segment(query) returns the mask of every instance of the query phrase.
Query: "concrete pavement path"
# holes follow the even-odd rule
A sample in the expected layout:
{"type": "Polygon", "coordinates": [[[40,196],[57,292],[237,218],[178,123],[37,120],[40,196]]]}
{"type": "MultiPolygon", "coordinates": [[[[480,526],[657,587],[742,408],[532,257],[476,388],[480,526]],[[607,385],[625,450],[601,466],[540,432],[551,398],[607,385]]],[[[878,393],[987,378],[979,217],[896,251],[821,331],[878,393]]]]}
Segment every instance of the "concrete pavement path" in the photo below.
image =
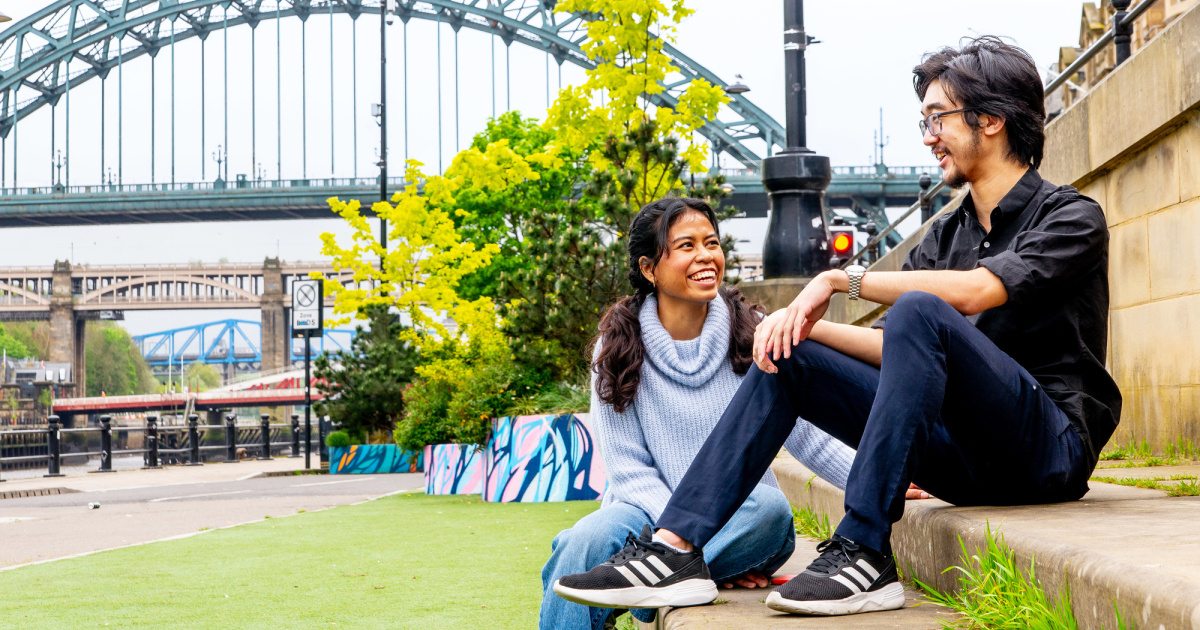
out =
{"type": "Polygon", "coordinates": [[[415,490],[424,487],[421,473],[381,475],[310,475],[262,476],[303,468],[303,460],[278,459],[270,461],[244,461],[238,464],[207,464],[201,467],[170,467],[159,470],[142,470],[48,478],[13,480],[2,484],[0,491],[11,493],[21,489],[64,488],[72,493],[0,500],[0,570],[103,550],[186,536],[222,527],[356,503],[404,490],[415,490]],[[99,503],[99,509],[89,509],[88,503],[99,503]]]}

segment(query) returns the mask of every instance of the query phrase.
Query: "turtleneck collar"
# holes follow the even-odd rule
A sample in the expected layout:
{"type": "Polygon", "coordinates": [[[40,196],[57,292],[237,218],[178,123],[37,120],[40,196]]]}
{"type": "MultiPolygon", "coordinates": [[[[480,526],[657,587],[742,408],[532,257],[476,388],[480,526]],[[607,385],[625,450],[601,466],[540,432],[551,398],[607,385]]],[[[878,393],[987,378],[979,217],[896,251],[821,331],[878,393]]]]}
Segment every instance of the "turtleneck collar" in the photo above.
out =
{"type": "Polygon", "coordinates": [[[726,359],[730,341],[730,315],[723,297],[719,296],[710,301],[708,311],[700,336],[694,340],[675,341],[662,325],[657,312],[657,299],[652,295],[645,299],[639,313],[639,319],[646,356],[661,373],[675,382],[692,387],[702,386],[713,377],[726,359]]]}

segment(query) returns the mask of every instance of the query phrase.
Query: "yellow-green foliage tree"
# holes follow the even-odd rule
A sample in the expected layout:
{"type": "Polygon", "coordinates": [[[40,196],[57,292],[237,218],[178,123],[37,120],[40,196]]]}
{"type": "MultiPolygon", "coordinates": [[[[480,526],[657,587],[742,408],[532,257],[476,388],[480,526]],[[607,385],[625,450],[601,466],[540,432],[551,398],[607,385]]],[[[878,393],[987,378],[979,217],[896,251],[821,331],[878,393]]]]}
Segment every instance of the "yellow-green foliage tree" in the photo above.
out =
{"type": "Polygon", "coordinates": [[[353,285],[345,286],[333,278],[325,278],[325,293],[334,299],[334,316],[329,325],[345,324],[352,318],[367,319],[366,310],[384,314],[388,311],[376,307],[395,309],[407,321],[399,337],[419,350],[426,363],[416,369],[418,379],[409,389],[417,399],[420,389],[438,389],[433,403],[409,405],[396,433],[402,446],[416,449],[428,443],[451,441],[481,442],[486,440],[491,418],[512,374],[511,353],[499,329],[497,309],[489,296],[466,301],[456,291],[462,278],[487,265],[499,249],[493,242],[478,246],[459,237],[448,209],[454,207],[454,182],[440,176],[425,177],[418,162],[408,162],[405,189],[393,195],[391,202],[375,202],[371,210],[388,221],[388,246],[386,253],[357,201],[328,200],[332,207],[353,229],[352,244],[342,245],[332,233],[321,234],[322,253],[331,257],[334,270],[353,272],[353,285]],[[385,256],[382,270],[377,262],[385,256]]]}
{"type": "Polygon", "coordinates": [[[609,171],[620,182],[624,204],[636,210],[647,203],[683,189],[675,162],[678,158],[692,173],[702,171],[708,155],[708,145],[696,137],[696,131],[715,118],[720,105],[730,100],[723,90],[703,79],[693,79],[678,95],[674,108],[654,105],[651,98],[665,92],[664,80],[678,71],[663,50],[665,42],[673,42],[680,21],[693,13],[681,0],[665,3],[658,0],[566,0],[558,5],[558,10],[586,12],[590,17],[586,27],[588,36],[581,48],[598,65],[587,71],[587,80],[581,85],[563,89],[549,112],[546,124],[557,131],[561,149],[576,153],[596,147],[597,138],[610,145],[628,143],[641,132],[649,136],[642,143],[644,149],[656,143],[676,150],[674,156],[652,151],[621,152],[626,158],[615,162],[613,151],[588,151],[590,161],[599,171],[609,171]]]}

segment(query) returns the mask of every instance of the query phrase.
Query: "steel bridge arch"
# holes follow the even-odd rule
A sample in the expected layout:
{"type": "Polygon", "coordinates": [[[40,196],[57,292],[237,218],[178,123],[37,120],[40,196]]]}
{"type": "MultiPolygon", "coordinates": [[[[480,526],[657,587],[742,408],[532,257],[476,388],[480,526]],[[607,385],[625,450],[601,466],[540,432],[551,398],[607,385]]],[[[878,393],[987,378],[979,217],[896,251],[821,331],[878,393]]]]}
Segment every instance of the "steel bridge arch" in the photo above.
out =
{"type": "MultiPolygon", "coordinates": [[[[339,13],[356,18],[364,14],[379,14],[380,5],[368,6],[361,0],[279,0],[266,9],[266,0],[56,0],[44,8],[0,32],[0,136],[5,139],[15,123],[46,105],[55,105],[72,84],[78,85],[96,77],[104,78],[121,62],[148,54],[152,57],[173,42],[196,37],[203,39],[224,26],[256,25],[269,19],[339,13]],[[22,86],[36,90],[40,95],[24,103],[17,103],[13,114],[9,98],[22,86]],[[68,78],[65,65],[68,59],[84,62],[88,69],[68,78]],[[127,36],[138,42],[132,50],[118,52],[121,40],[127,36]],[[214,9],[222,7],[237,13],[223,20],[214,19],[214,9]],[[187,24],[182,30],[172,30],[176,19],[187,24]]],[[[588,70],[596,65],[582,51],[581,45],[586,39],[585,14],[554,12],[555,0],[400,0],[394,14],[405,22],[414,18],[448,23],[456,32],[464,27],[499,36],[506,45],[517,43],[550,53],[560,65],[566,61],[588,70]]],[[[786,139],[782,126],[741,94],[730,94],[729,108],[739,119],[711,121],[699,132],[711,142],[716,153],[726,153],[751,170],[757,170],[761,157],[742,141],[756,138],[764,141],[769,155],[775,146],[782,148],[786,139]]],[[[719,87],[727,83],[667,43],[663,49],[679,70],[664,81],[665,92],[651,97],[657,105],[672,106],[690,81],[700,77],[719,87]]]]}

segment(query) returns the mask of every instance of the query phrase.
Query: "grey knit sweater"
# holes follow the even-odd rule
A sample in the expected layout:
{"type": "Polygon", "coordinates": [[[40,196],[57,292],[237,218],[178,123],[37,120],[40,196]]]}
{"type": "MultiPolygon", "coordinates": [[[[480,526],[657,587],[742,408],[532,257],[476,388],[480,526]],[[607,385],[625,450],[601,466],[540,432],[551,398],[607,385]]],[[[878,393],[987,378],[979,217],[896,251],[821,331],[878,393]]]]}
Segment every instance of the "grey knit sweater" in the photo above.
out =
{"type": "MultiPolygon", "coordinates": [[[[740,386],[742,377],[734,373],[727,355],[730,338],[730,314],[723,297],[712,300],[699,338],[676,342],[663,327],[658,317],[656,300],[652,295],[645,300],[638,316],[647,357],[641,369],[639,386],[633,403],[622,414],[598,400],[593,377],[591,418],[607,470],[608,487],[603,504],[620,501],[641,508],[656,522],[671,495],[740,386]]],[[[784,446],[799,461],[835,486],[844,489],[855,451],[800,418],[784,446]]],[[[760,483],[778,487],[772,472],[768,471],[760,483]]]]}

